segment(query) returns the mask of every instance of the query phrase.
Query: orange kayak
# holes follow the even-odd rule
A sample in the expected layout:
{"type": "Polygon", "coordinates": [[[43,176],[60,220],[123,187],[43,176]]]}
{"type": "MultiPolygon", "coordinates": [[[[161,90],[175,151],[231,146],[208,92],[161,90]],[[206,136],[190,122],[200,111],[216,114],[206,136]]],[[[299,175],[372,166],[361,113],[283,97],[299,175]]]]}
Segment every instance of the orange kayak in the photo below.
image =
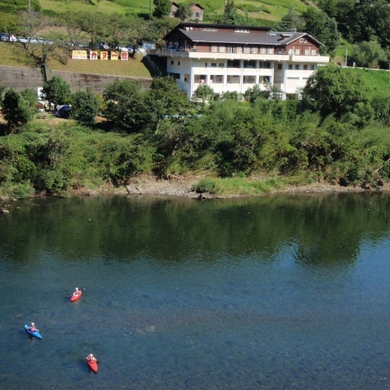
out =
{"type": "Polygon", "coordinates": [[[89,369],[96,373],[98,370],[98,364],[97,360],[93,359],[93,360],[88,359],[88,356],[86,359],[87,366],[88,364],[89,369]]]}
{"type": "Polygon", "coordinates": [[[71,303],[72,302],[76,301],[81,298],[82,294],[82,293],[81,289],[78,294],[74,295],[76,294],[72,294],[70,298],[71,303]]]}

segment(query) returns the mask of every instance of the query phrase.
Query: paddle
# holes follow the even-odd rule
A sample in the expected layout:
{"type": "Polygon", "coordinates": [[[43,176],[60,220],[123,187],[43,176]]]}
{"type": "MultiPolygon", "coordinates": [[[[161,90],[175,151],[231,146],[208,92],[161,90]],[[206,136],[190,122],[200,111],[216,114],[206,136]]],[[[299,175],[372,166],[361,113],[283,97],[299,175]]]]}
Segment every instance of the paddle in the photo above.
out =
{"type": "MultiPolygon", "coordinates": [[[[66,298],[70,298],[73,294],[72,292],[72,294],[68,294],[67,293],[66,298]]],[[[80,291],[84,291],[87,289],[85,288],[80,289],[82,290],[78,290],[80,291]]]]}

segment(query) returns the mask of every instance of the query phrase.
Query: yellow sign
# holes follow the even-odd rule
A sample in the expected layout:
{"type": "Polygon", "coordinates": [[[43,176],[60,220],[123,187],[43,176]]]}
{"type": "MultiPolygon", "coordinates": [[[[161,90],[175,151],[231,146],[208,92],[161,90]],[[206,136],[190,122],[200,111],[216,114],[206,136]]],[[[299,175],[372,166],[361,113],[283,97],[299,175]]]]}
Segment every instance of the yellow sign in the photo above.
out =
{"type": "Polygon", "coordinates": [[[86,50],[73,50],[72,53],[72,59],[81,59],[86,60],[88,58],[86,50]]]}
{"type": "Polygon", "coordinates": [[[90,60],[97,60],[98,58],[98,52],[96,51],[90,51],[89,56],[90,60]]]}
{"type": "Polygon", "coordinates": [[[118,60],[118,52],[111,52],[110,55],[110,59],[113,60],[118,60]]]}
{"type": "Polygon", "coordinates": [[[108,60],[108,52],[106,51],[101,51],[100,54],[100,59],[103,60],[108,60]]]}

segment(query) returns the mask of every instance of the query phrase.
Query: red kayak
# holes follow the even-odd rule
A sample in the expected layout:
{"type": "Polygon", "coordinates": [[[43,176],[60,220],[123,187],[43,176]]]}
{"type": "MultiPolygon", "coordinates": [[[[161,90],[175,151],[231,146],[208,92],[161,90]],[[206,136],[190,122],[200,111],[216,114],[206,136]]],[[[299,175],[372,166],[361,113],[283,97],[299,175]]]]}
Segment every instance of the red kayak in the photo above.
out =
{"type": "Polygon", "coordinates": [[[94,358],[90,359],[87,355],[86,360],[86,362],[90,370],[91,370],[96,373],[98,370],[98,361],[94,358]]]}
{"type": "Polygon", "coordinates": [[[79,290],[78,294],[74,294],[74,293],[71,295],[70,300],[72,302],[76,301],[81,298],[82,294],[82,292],[83,291],[79,290]]]}

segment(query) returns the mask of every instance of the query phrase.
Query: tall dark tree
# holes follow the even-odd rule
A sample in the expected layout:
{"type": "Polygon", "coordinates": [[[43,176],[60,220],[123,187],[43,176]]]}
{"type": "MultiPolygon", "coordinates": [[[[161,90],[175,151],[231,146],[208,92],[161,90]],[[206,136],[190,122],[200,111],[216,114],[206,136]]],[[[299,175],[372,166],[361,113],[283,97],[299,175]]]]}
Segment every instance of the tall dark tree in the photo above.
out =
{"type": "Polygon", "coordinates": [[[288,13],[282,17],[281,22],[276,25],[275,24],[274,30],[279,31],[303,31],[304,21],[304,20],[299,12],[292,6],[290,6],[288,13]]]}
{"type": "Polygon", "coordinates": [[[16,92],[15,90],[11,88],[5,94],[1,104],[3,116],[12,132],[18,127],[27,123],[33,118],[34,112],[31,108],[29,100],[23,97],[21,93],[16,92]]]}
{"type": "Polygon", "coordinates": [[[325,45],[324,51],[330,54],[338,47],[341,36],[340,32],[338,31],[336,19],[330,17],[323,11],[319,11],[311,7],[309,7],[303,15],[305,22],[304,28],[306,32],[312,35],[325,45]]]}
{"type": "Polygon", "coordinates": [[[154,5],[155,7],[153,12],[153,16],[157,18],[162,18],[166,16],[168,16],[171,11],[171,4],[170,0],[153,0],[154,5]]]}
{"type": "Polygon", "coordinates": [[[178,8],[175,14],[175,17],[179,18],[182,21],[184,21],[190,17],[191,15],[189,8],[183,5],[184,4],[179,4],[178,8]]]}
{"type": "Polygon", "coordinates": [[[243,25],[247,24],[247,22],[246,17],[244,17],[238,14],[235,4],[233,0],[227,0],[225,3],[223,20],[223,24],[234,25],[243,25]]]}

